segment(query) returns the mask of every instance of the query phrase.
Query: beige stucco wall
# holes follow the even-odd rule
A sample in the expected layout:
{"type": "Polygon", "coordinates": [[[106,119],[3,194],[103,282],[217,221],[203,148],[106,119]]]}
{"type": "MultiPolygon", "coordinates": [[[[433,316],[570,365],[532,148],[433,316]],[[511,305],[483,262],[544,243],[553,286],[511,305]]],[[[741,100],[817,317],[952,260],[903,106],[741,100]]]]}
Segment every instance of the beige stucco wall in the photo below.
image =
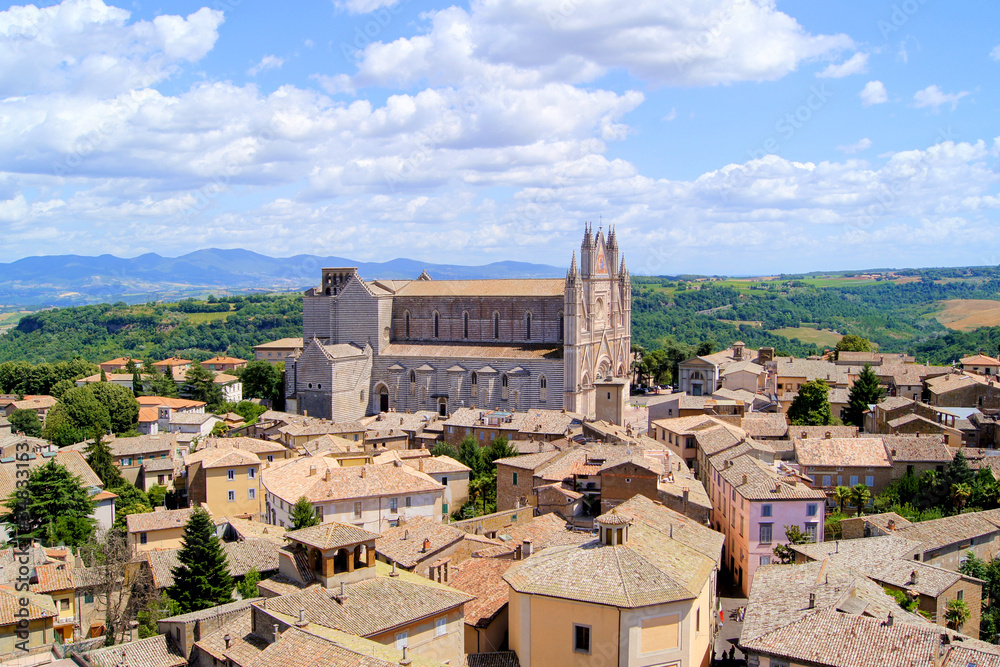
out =
{"type": "Polygon", "coordinates": [[[505,605],[489,625],[484,628],[465,624],[465,653],[484,653],[505,650],[508,631],[508,609],[505,605]]]}
{"type": "MultiPolygon", "coordinates": [[[[30,621],[28,628],[28,649],[38,648],[50,643],[54,640],[54,631],[52,627],[52,618],[30,621]]],[[[0,659],[6,659],[23,655],[22,649],[17,648],[17,643],[25,641],[16,637],[17,628],[15,624],[0,626],[0,659]]]]}
{"type": "Polygon", "coordinates": [[[257,520],[263,511],[263,491],[260,481],[260,464],[218,468],[211,468],[204,470],[204,477],[194,479],[204,480],[206,487],[199,495],[204,494],[210,512],[216,516],[251,515],[257,520]],[[235,491],[235,501],[228,501],[228,493],[231,489],[235,491]],[[234,472],[234,480],[228,480],[228,472],[231,468],[234,472]],[[249,489],[255,489],[255,499],[249,499],[249,489]],[[251,468],[254,472],[254,478],[248,478],[248,472],[251,468]]]}
{"type": "Polygon", "coordinates": [[[173,549],[182,547],[182,542],[184,526],[163,530],[147,531],[147,544],[140,544],[139,532],[129,533],[128,538],[130,545],[134,547],[136,551],[150,551],[156,549],[173,549]]]}
{"type": "Polygon", "coordinates": [[[521,667],[575,666],[619,664],[619,610],[614,607],[583,603],[542,596],[529,596],[511,590],[508,609],[510,646],[518,655],[521,667]],[[591,650],[589,654],[578,653],[573,650],[573,628],[574,624],[587,625],[591,627],[591,650]]]}
{"type": "Polygon", "coordinates": [[[389,632],[371,636],[367,638],[389,646],[395,646],[397,634],[403,631],[407,633],[407,648],[413,655],[451,665],[460,665],[464,663],[465,647],[464,611],[460,608],[442,615],[438,615],[394,630],[389,632]],[[446,620],[444,634],[437,636],[437,621],[440,617],[446,620]]]}

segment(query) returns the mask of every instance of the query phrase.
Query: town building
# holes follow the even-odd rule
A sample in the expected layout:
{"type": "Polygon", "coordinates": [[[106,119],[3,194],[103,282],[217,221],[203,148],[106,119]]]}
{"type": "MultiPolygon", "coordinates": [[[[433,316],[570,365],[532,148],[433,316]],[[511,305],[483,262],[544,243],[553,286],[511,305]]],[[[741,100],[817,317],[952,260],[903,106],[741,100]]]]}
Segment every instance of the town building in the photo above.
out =
{"type": "Polygon", "coordinates": [[[262,521],[266,516],[263,512],[263,490],[261,486],[261,476],[262,462],[256,454],[236,447],[216,446],[202,448],[184,457],[189,502],[195,506],[205,506],[214,515],[239,516],[262,521]]]}
{"type": "Polygon", "coordinates": [[[582,242],[579,268],[574,256],[565,280],[484,280],[434,281],[425,274],[412,281],[362,280],[355,268],[323,269],[320,285],[307,291],[303,298],[303,351],[286,362],[286,400],[293,410],[343,422],[379,412],[433,410],[445,417],[461,407],[495,410],[561,409],[590,416],[601,415],[621,424],[630,373],[631,284],[614,232],[593,234],[588,225],[582,242]]]}
{"type": "Polygon", "coordinates": [[[625,665],[703,665],[709,662],[715,635],[716,581],[723,536],[644,497],[638,496],[596,519],[600,537],[583,545],[548,548],[516,563],[502,576],[510,587],[508,612],[510,648],[517,654],[521,666],[610,664],[625,665]]]}
{"type": "Polygon", "coordinates": [[[213,373],[228,372],[244,368],[248,364],[246,360],[234,357],[216,356],[201,362],[202,366],[213,373]]]}
{"type": "Polygon", "coordinates": [[[285,338],[254,346],[255,359],[269,362],[273,364],[284,363],[287,357],[292,356],[298,356],[304,348],[304,338],[285,338]]]}
{"type": "Polygon", "coordinates": [[[884,490],[893,477],[893,465],[882,439],[877,437],[844,438],[825,437],[821,438],[794,439],[796,458],[801,471],[813,480],[812,486],[824,492],[833,504],[833,494],[838,486],[856,486],[861,483],[868,488],[873,498],[884,490]]]}
{"type": "Polygon", "coordinates": [[[46,652],[57,638],[54,623],[59,614],[49,596],[27,592],[16,591],[12,588],[0,587],[0,660],[5,661],[24,658],[31,655],[46,652]],[[23,642],[27,652],[17,646],[23,642]],[[26,628],[21,622],[26,622],[26,628]]]}
{"type": "Polygon", "coordinates": [[[134,551],[139,552],[157,549],[173,549],[181,547],[184,530],[196,508],[188,508],[172,510],[167,510],[161,507],[156,507],[153,512],[133,514],[126,516],[127,536],[127,542],[134,551]]]}

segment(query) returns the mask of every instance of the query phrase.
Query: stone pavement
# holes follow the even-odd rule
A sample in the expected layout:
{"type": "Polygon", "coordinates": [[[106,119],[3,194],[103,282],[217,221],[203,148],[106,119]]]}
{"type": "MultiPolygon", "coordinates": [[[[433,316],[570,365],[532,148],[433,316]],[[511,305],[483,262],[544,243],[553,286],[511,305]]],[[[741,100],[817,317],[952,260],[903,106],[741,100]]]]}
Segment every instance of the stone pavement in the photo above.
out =
{"type": "MultiPolygon", "coordinates": [[[[742,622],[730,618],[730,612],[746,605],[748,599],[735,597],[719,597],[723,610],[723,624],[720,628],[715,641],[715,653],[720,657],[724,651],[728,657],[728,652],[737,642],[742,630],[742,622]]],[[[736,658],[745,658],[743,653],[738,647],[735,654],[736,658]]]]}

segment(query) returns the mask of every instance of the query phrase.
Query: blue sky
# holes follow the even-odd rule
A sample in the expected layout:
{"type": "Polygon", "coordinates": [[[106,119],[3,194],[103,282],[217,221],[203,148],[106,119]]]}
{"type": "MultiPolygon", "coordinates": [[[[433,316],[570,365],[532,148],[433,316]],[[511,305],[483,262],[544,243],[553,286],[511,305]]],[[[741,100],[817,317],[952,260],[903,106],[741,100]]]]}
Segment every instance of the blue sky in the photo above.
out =
{"type": "Polygon", "coordinates": [[[633,273],[751,274],[878,267],[1000,264],[997,224],[1000,219],[1000,6],[983,1],[956,7],[938,0],[811,2],[736,0],[486,0],[457,4],[394,0],[323,0],[277,3],[260,0],[106,4],[98,0],[4,6],[0,20],[0,262],[38,254],[175,255],[205,247],[243,247],[276,256],[310,253],[377,261],[402,256],[433,262],[473,264],[509,259],[565,265],[586,221],[615,226],[633,273]]]}

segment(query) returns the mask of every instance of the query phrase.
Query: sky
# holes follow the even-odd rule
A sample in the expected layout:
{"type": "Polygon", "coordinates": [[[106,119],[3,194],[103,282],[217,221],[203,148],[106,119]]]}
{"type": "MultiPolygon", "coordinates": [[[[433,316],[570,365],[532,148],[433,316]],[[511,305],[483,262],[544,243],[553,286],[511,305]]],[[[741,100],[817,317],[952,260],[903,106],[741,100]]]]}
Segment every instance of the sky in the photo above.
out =
{"type": "Polygon", "coordinates": [[[162,4],[68,0],[0,8],[0,263],[38,254],[178,255],[201,248],[245,248],[277,257],[304,253],[376,262],[401,257],[468,266],[512,259],[566,266],[588,220],[605,231],[613,225],[632,274],[754,275],[842,269],[1000,264],[1000,4],[982,0],[956,5],[938,0],[793,0],[478,0],[457,4],[412,0],[175,0],[162,4]]]}

